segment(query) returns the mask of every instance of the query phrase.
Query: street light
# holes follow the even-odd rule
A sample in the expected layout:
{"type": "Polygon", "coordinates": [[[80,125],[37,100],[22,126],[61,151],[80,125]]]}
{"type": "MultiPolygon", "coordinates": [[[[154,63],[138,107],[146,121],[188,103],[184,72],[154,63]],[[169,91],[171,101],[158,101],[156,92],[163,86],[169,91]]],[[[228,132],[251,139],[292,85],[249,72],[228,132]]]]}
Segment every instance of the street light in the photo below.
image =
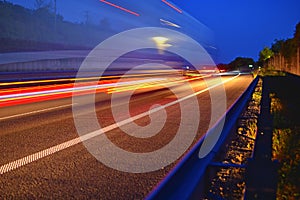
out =
{"type": "Polygon", "coordinates": [[[57,22],[57,7],[56,0],[54,0],[54,37],[56,37],[57,22]]]}

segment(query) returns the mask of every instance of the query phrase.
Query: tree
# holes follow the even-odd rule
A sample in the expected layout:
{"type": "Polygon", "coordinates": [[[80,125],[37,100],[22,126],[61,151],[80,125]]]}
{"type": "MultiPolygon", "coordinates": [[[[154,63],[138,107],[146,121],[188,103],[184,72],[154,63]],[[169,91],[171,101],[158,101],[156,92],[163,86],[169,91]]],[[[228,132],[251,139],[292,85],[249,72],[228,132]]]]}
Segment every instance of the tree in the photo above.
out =
{"type": "Polygon", "coordinates": [[[296,26],[295,35],[294,33],[294,38],[296,45],[297,49],[296,62],[296,66],[298,74],[299,76],[300,74],[300,21],[296,26]]]}
{"type": "Polygon", "coordinates": [[[279,40],[275,39],[274,42],[271,47],[271,51],[275,52],[273,53],[275,54],[279,54],[281,52],[282,48],[282,46],[283,46],[285,41],[283,40],[279,40]]]}
{"type": "Polygon", "coordinates": [[[217,68],[221,71],[225,70],[225,71],[229,70],[229,68],[228,64],[219,63],[218,65],[217,63],[217,68]]]}
{"type": "Polygon", "coordinates": [[[266,61],[271,58],[274,54],[274,53],[270,48],[266,47],[261,51],[260,50],[259,56],[259,60],[262,61],[266,61]]]}
{"type": "Polygon", "coordinates": [[[296,29],[294,34],[294,38],[296,45],[297,43],[297,45],[299,49],[300,43],[300,22],[296,25],[296,29]]]}
{"type": "Polygon", "coordinates": [[[292,57],[292,56],[296,54],[297,48],[296,40],[292,39],[289,39],[284,42],[281,51],[282,49],[282,54],[289,62],[292,57]]]}
{"type": "Polygon", "coordinates": [[[253,59],[252,58],[236,57],[238,58],[234,58],[236,59],[228,64],[229,68],[229,69],[233,70],[237,69],[241,67],[248,67],[250,65],[254,65],[255,63],[253,59]]]}

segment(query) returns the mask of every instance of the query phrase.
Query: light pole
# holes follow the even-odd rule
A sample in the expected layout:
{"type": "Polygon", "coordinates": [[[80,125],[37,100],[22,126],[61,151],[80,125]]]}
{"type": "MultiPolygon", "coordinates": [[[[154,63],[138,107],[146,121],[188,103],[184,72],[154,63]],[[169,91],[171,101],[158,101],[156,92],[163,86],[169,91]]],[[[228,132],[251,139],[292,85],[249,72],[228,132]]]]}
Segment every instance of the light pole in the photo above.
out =
{"type": "Polygon", "coordinates": [[[56,35],[57,23],[57,7],[56,0],[54,0],[54,36],[56,39],[56,35]]]}

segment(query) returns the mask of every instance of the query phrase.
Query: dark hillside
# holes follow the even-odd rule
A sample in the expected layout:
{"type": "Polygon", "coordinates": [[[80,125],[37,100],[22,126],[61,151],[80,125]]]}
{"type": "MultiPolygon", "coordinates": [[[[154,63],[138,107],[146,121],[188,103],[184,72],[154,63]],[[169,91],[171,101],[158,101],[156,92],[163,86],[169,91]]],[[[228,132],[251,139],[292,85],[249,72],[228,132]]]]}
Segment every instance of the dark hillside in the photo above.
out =
{"type": "Polygon", "coordinates": [[[85,49],[93,47],[110,35],[111,30],[107,27],[103,27],[99,25],[76,23],[65,21],[62,16],[58,15],[57,14],[55,22],[55,14],[49,9],[45,7],[34,10],[31,10],[18,5],[3,1],[0,1],[0,52],[32,51],[33,50],[46,50],[69,49],[85,49]]]}

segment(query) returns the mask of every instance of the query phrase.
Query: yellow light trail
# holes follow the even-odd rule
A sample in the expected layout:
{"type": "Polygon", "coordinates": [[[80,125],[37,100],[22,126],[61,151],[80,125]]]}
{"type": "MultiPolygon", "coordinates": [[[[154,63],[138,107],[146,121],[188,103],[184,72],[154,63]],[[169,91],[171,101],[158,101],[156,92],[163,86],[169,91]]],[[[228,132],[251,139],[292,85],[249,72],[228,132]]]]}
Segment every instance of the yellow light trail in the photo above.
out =
{"type": "Polygon", "coordinates": [[[164,86],[172,85],[184,82],[192,81],[201,79],[212,75],[207,75],[205,76],[198,76],[200,77],[186,79],[178,78],[174,80],[170,79],[162,80],[161,81],[149,82],[141,84],[137,84],[126,86],[110,88],[111,89],[107,89],[107,93],[111,94],[112,93],[118,92],[122,92],[139,89],[144,89],[154,87],[158,87],[163,85],[164,86]]]}

